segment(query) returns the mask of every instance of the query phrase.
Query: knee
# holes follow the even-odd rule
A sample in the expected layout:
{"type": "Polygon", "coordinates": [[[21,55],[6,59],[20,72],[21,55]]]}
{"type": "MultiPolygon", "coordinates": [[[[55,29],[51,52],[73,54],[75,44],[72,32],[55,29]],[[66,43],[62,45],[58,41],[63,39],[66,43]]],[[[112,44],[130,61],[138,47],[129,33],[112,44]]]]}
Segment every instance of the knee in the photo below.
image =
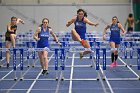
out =
{"type": "Polygon", "coordinates": [[[10,33],[10,37],[13,37],[15,35],[11,34],[10,33]]]}
{"type": "Polygon", "coordinates": [[[5,52],[8,54],[10,54],[10,51],[8,50],[5,52]]]}
{"type": "Polygon", "coordinates": [[[117,49],[114,53],[116,56],[118,54],[118,50],[117,49]]]}
{"type": "Polygon", "coordinates": [[[46,55],[43,56],[44,59],[48,59],[48,56],[46,55]]]}
{"type": "Polygon", "coordinates": [[[111,52],[115,54],[116,54],[117,48],[111,48],[111,52]]]}
{"type": "Polygon", "coordinates": [[[49,58],[46,56],[44,56],[44,59],[47,60],[49,58]]]}

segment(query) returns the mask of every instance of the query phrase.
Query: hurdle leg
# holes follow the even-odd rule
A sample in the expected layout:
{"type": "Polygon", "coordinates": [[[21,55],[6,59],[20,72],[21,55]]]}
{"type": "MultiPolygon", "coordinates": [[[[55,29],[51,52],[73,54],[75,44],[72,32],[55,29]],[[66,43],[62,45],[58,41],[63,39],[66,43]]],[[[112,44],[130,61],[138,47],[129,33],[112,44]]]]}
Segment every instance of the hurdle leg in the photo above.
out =
{"type": "Polygon", "coordinates": [[[35,51],[32,51],[32,61],[33,59],[32,64],[33,69],[35,66],[35,51]]]}
{"type": "Polygon", "coordinates": [[[103,50],[103,72],[104,70],[103,76],[103,80],[105,80],[105,76],[106,66],[106,49],[105,48],[101,50],[103,50]]]}
{"type": "Polygon", "coordinates": [[[64,78],[64,71],[62,69],[61,74],[61,79],[63,82],[64,78]]]}
{"type": "Polygon", "coordinates": [[[33,67],[34,69],[35,65],[35,58],[33,58],[32,68],[33,67]]]}
{"type": "Polygon", "coordinates": [[[127,67],[128,65],[128,61],[127,58],[128,60],[127,54],[128,54],[126,49],[125,51],[124,49],[124,57],[126,65],[124,66],[127,67]]]}
{"type": "Polygon", "coordinates": [[[130,50],[130,60],[131,58],[130,63],[130,67],[134,66],[132,65],[131,62],[133,58],[133,50],[130,50]]]}
{"type": "MultiPolygon", "coordinates": [[[[35,51],[33,51],[32,54],[33,62],[32,67],[35,67],[35,51]]],[[[34,47],[35,49],[35,42],[31,42],[32,44],[31,43],[33,49],[34,47]]]]}
{"type": "MultiPolygon", "coordinates": [[[[2,51],[0,51],[0,60],[2,60],[2,51]]],[[[0,48],[2,48],[2,43],[0,43],[0,48]]],[[[2,63],[0,61],[0,67],[2,67],[2,63]]]]}
{"type": "Polygon", "coordinates": [[[29,51],[27,51],[27,67],[30,67],[29,58],[29,51]]]}
{"type": "Polygon", "coordinates": [[[94,59],[96,59],[94,55],[94,53],[90,53],[92,54],[90,55],[92,60],[91,63],[90,67],[93,67],[94,66],[94,62],[97,60],[94,59]]]}
{"type": "Polygon", "coordinates": [[[137,65],[139,77],[138,79],[140,80],[140,48],[138,49],[137,50],[137,65]]]}
{"type": "Polygon", "coordinates": [[[138,72],[139,78],[138,78],[140,81],[140,69],[138,72]]]}
{"type": "Polygon", "coordinates": [[[61,49],[62,58],[61,61],[61,69],[62,67],[61,72],[61,79],[63,82],[64,78],[64,74],[65,64],[66,59],[65,56],[65,50],[63,49],[61,49]]]}
{"type": "Polygon", "coordinates": [[[14,79],[16,82],[17,78],[16,72],[17,74],[16,69],[16,49],[13,49],[13,63],[14,75],[14,79]]]}
{"type": "Polygon", "coordinates": [[[128,67],[128,61],[126,57],[125,61],[126,63],[125,67],[128,67]]]}
{"type": "Polygon", "coordinates": [[[55,79],[57,82],[58,78],[58,49],[55,49],[55,65],[56,77],[55,79]]]}
{"type": "Polygon", "coordinates": [[[29,60],[28,58],[27,60],[27,64],[28,62],[27,67],[29,68],[30,67],[29,60]]]}
{"type": "Polygon", "coordinates": [[[58,72],[60,71],[56,70],[56,76],[55,80],[58,81],[58,72]]]}
{"type": "Polygon", "coordinates": [[[99,70],[100,66],[99,59],[100,61],[100,57],[99,50],[101,49],[96,49],[96,66],[97,76],[97,80],[99,80],[100,74],[99,70]]]}
{"type": "MultiPolygon", "coordinates": [[[[27,51],[27,67],[30,67],[29,58],[29,51],[27,51]]],[[[29,48],[30,44],[29,46],[29,42],[26,42],[26,47],[29,48]]]]}
{"type": "Polygon", "coordinates": [[[15,69],[14,74],[14,81],[18,80],[17,79],[17,77],[16,73],[17,73],[15,69]]]}
{"type": "Polygon", "coordinates": [[[20,74],[20,80],[22,81],[24,77],[23,76],[23,71],[21,69],[20,74]]]}
{"type": "Polygon", "coordinates": [[[20,80],[23,80],[23,49],[20,49],[20,80]]]}

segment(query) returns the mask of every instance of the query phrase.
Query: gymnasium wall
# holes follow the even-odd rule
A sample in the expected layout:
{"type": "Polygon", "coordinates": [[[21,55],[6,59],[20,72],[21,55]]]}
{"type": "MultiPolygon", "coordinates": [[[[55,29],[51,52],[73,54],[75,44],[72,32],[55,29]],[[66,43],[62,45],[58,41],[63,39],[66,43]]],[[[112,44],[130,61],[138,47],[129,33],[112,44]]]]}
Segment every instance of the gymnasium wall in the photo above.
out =
{"type": "Polygon", "coordinates": [[[76,3],[84,3],[88,4],[86,3],[91,4],[91,3],[94,4],[127,4],[131,1],[129,0],[0,0],[2,3],[7,4],[23,4],[21,5],[26,4],[39,4],[37,3],[42,4],[71,4],[75,2],[76,3]]]}
{"type": "MultiPolygon", "coordinates": [[[[111,18],[114,16],[118,16],[120,22],[124,25],[126,19],[131,10],[130,4],[125,2],[124,4],[80,4],[76,5],[75,3],[71,4],[46,4],[28,5],[1,5],[0,8],[0,30],[1,32],[5,32],[6,30],[6,24],[10,22],[10,20],[11,16],[15,16],[20,18],[24,20],[25,21],[25,25],[19,25],[18,28],[19,28],[18,32],[26,32],[30,30],[31,30],[35,31],[39,23],[41,23],[42,19],[45,17],[49,18],[50,22],[50,26],[52,27],[55,32],[62,31],[69,31],[74,27],[73,25],[68,28],[65,27],[66,22],[70,19],[75,15],[78,8],[82,8],[86,10],[88,13],[88,17],[91,21],[95,22],[99,22],[100,25],[97,27],[87,26],[87,30],[88,32],[97,31],[102,32],[106,24],[111,22],[111,18]]],[[[110,1],[108,0],[102,0],[105,1],[110,1]]],[[[119,0],[121,1],[123,1],[124,0],[119,0]]],[[[10,3],[11,0],[9,0],[10,3]]],[[[117,1],[119,1],[118,0],[114,0],[117,1]]],[[[56,0],[51,0],[54,1],[56,0]]],[[[28,0],[30,1],[32,0],[28,0]]],[[[44,0],[40,0],[42,1],[44,0]]]]}

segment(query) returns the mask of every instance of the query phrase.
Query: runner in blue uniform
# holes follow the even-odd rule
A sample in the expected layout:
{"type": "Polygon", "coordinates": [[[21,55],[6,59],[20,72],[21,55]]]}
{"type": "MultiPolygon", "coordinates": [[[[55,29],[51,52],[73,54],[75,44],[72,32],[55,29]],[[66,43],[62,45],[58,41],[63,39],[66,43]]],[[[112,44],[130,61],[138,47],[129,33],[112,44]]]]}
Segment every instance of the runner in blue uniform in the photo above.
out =
{"type": "Polygon", "coordinates": [[[39,26],[37,30],[33,36],[34,38],[37,42],[37,48],[43,48],[47,49],[43,51],[39,51],[38,53],[41,65],[43,72],[42,70],[42,74],[46,74],[44,73],[48,74],[48,58],[49,44],[49,40],[50,34],[53,36],[56,41],[56,42],[60,44],[58,41],[58,39],[52,30],[48,25],[49,24],[49,20],[46,18],[45,17],[42,21],[42,25],[39,26]]]}
{"type": "Polygon", "coordinates": [[[83,9],[79,9],[78,11],[77,9],[77,16],[74,16],[71,20],[67,22],[66,26],[69,27],[73,22],[75,26],[74,30],[73,28],[71,32],[72,33],[72,37],[74,41],[79,41],[86,50],[81,52],[80,53],[80,60],[83,56],[84,55],[90,53],[91,53],[90,45],[89,44],[85,37],[86,31],[86,24],[88,24],[92,26],[97,26],[98,24],[97,22],[96,24],[92,22],[87,18],[87,14],[83,9]]]}
{"type": "Polygon", "coordinates": [[[122,25],[118,22],[118,19],[115,15],[112,19],[112,22],[109,26],[108,24],[104,30],[103,39],[105,39],[105,35],[108,28],[110,28],[111,33],[110,38],[110,44],[112,52],[111,56],[112,62],[113,63],[109,66],[112,68],[117,66],[118,64],[116,60],[117,60],[118,56],[118,50],[117,49],[119,48],[120,40],[120,34],[124,35],[125,33],[125,31],[122,25]],[[120,32],[121,30],[122,32],[123,33],[120,32]]]}

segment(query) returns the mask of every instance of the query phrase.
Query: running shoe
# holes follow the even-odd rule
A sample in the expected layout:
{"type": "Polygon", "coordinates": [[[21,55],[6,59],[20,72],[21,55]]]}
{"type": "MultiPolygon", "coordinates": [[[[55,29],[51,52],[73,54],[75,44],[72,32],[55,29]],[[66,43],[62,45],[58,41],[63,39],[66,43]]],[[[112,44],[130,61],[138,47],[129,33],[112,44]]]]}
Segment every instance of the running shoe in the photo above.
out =
{"type": "Polygon", "coordinates": [[[9,63],[7,63],[7,68],[9,68],[9,63]]]}
{"type": "Polygon", "coordinates": [[[112,64],[111,62],[110,68],[114,68],[116,65],[114,61],[112,64]]]}
{"type": "Polygon", "coordinates": [[[81,52],[78,54],[80,55],[80,59],[84,58],[83,57],[83,53],[81,52]]]}
{"type": "Polygon", "coordinates": [[[115,67],[119,66],[118,65],[118,62],[116,60],[114,63],[115,67]]]}
{"type": "Polygon", "coordinates": [[[43,76],[46,72],[46,70],[43,70],[42,72],[43,76]]]}

